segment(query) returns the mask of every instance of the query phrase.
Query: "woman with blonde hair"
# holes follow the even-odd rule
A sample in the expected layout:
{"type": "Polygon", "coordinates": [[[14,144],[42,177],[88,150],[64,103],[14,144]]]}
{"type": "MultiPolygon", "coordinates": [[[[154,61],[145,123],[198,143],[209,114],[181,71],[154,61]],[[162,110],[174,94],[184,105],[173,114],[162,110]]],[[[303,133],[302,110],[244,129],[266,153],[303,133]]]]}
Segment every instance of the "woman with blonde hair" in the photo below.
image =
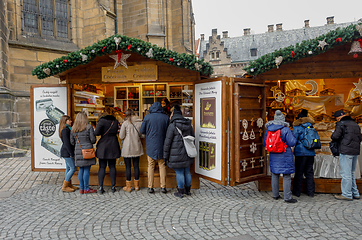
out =
{"type": "Polygon", "coordinates": [[[65,115],[61,117],[59,125],[59,137],[61,138],[62,144],[60,152],[61,157],[64,158],[66,164],[65,179],[63,183],[62,190],[64,192],[73,192],[79,188],[72,185],[71,183],[71,179],[73,175],[76,170],[74,159],[74,149],[70,142],[71,127],[72,121],[70,117],[66,115],[65,115]]]}
{"type": "Polygon", "coordinates": [[[88,118],[85,112],[81,112],[77,114],[74,124],[72,128],[71,136],[70,140],[72,145],[75,146],[75,166],[79,167],[78,178],[80,186],[80,194],[94,193],[97,190],[89,189],[89,176],[91,165],[96,164],[96,158],[86,159],[83,158],[82,149],[88,149],[93,148],[93,145],[96,141],[96,137],[94,133],[93,127],[88,123],[88,118]]]}
{"type": "Polygon", "coordinates": [[[95,129],[94,134],[97,136],[101,136],[100,140],[97,143],[96,157],[99,159],[99,169],[98,174],[99,188],[98,192],[102,195],[105,191],[103,185],[104,180],[105,176],[105,170],[108,164],[111,180],[111,189],[113,193],[116,191],[116,163],[116,159],[121,156],[121,152],[117,136],[119,127],[119,123],[115,117],[110,110],[110,108],[106,108],[102,116],[99,120],[95,129]]]}
{"type": "Polygon", "coordinates": [[[132,191],[131,176],[131,162],[133,159],[134,175],[134,187],[135,191],[139,191],[139,160],[140,156],[144,154],[141,140],[142,134],[141,136],[140,129],[142,124],[142,120],[136,115],[132,109],[127,109],[125,116],[125,120],[122,125],[119,135],[120,139],[123,139],[122,147],[122,151],[121,155],[124,159],[125,164],[126,168],[126,186],[122,189],[125,191],[130,192],[132,191]]]}

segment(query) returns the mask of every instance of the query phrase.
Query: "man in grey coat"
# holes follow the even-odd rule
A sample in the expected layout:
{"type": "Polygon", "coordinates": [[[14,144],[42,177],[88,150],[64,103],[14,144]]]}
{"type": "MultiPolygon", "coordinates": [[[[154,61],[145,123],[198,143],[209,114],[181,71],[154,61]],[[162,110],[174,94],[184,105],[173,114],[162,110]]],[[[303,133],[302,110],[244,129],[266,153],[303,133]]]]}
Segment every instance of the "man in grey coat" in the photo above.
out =
{"type": "Polygon", "coordinates": [[[162,193],[167,193],[166,186],[166,167],[165,162],[163,158],[163,147],[169,122],[169,117],[163,113],[163,109],[160,102],[155,102],[149,109],[149,114],[145,116],[141,126],[140,133],[146,135],[146,152],[148,156],[148,183],[149,193],[154,193],[153,185],[154,183],[154,169],[157,161],[158,162],[160,174],[160,184],[162,189],[162,193]]]}

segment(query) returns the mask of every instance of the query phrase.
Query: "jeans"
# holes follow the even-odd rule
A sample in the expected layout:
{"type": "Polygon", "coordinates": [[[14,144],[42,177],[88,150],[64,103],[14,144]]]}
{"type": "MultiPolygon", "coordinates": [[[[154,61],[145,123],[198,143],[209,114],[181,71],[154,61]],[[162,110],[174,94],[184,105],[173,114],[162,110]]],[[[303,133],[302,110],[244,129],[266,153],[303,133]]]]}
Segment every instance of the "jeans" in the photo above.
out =
{"type": "Polygon", "coordinates": [[[117,174],[115,164],[116,166],[116,159],[99,159],[99,165],[98,176],[99,186],[103,187],[104,177],[105,179],[105,170],[107,166],[107,161],[109,168],[112,188],[113,187],[116,185],[116,176],[117,174]]]}
{"type": "Polygon", "coordinates": [[[126,179],[127,181],[131,181],[131,162],[133,159],[134,176],[134,177],[135,180],[139,180],[139,161],[140,157],[134,157],[130,158],[124,157],[124,160],[126,168],[126,179]]]}
{"type": "MultiPolygon", "coordinates": [[[[284,200],[288,200],[292,199],[291,184],[291,175],[289,174],[283,174],[283,186],[284,196],[284,200]]],[[[272,189],[273,197],[275,198],[279,196],[279,175],[281,174],[276,174],[272,173],[272,189]]]]}
{"type": "Polygon", "coordinates": [[[76,170],[75,163],[74,159],[70,157],[71,158],[64,158],[65,160],[66,166],[65,177],[65,181],[69,182],[71,179],[76,170]]]}
{"type": "Polygon", "coordinates": [[[89,190],[89,175],[91,166],[87,166],[85,167],[79,167],[78,176],[78,178],[80,186],[80,190],[89,190]]]}
{"type": "Polygon", "coordinates": [[[357,155],[348,155],[340,154],[339,158],[340,164],[340,174],[342,177],[341,183],[341,187],[342,195],[345,197],[352,199],[354,197],[352,196],[358,197],[360,196],[359,192],[357,188],[355,176],[355,173],[357,161],[357,155]]]}
{"type": "Polygon", "coordinates": [[[175,173],[176,171],[176,175],[177,187],[180,189],[182,189],[186,187],[190,187],[191,185],[191,178],[190,167],[185,167],[187,168],[182,168],[174,169],[175,173]]]}

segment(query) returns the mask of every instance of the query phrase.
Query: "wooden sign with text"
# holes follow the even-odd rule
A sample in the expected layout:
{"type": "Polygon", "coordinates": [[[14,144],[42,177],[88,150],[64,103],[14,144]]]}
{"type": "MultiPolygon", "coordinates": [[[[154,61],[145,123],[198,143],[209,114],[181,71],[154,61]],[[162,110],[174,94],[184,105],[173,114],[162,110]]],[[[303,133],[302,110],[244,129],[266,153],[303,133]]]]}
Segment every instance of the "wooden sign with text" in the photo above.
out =
{"type": "Polygon", "coordinates": [[[123,67],[118,67],[116,70],[112,67],[102,67],[102,82],[112,82],[116,83],[121,82],[134,82],[153,81],[157,81],[158,78],[157,73],[157,65],[151,65],[147,64],[149,65],[132,66],[128,66],[128,69],[123,67]]]}

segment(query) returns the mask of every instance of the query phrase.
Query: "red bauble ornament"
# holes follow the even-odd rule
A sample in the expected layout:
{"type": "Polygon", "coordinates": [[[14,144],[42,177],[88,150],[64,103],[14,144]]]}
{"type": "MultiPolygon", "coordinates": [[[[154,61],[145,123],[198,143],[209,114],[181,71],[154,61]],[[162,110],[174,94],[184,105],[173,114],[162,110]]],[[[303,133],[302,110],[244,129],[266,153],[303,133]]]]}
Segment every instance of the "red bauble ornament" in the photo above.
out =
{"type": "Polygon", "coordinates": [[[294,57],[295,55],[294,51],[291,52],[291,57],[294,57]]]}
{"type": "Polygon", "coordinates": [[[173,62],[174,61],[172,57],[168,60],[171,62],[173,62]]]}
{"type": "Polygon", "coordinates": [[[355,58],[359,57],[358,56],[358,54],[356,53],[352,56],[355,58]]]}
{"type": "Polygon", "coordinates": [[[129,51],[132,47],[132,45],[130,43],[127,48],[129,51]]]}
{"type": "Polygon", "coordinates": [[[63,60],[64,63],[68,63],[69,61],[66,59],[63,60]]]}
{"type": "Polygon", "coordinates": [[[102,52],[104,52],[105,48],[106,50],[107,45],[106,45],[102,48],[102,52]]]}
{"type": "Polygon", "coordinates": [[[342,40],[342,38],[340,37],[336,39],[336,42],[341,42],[342,40]]]}

